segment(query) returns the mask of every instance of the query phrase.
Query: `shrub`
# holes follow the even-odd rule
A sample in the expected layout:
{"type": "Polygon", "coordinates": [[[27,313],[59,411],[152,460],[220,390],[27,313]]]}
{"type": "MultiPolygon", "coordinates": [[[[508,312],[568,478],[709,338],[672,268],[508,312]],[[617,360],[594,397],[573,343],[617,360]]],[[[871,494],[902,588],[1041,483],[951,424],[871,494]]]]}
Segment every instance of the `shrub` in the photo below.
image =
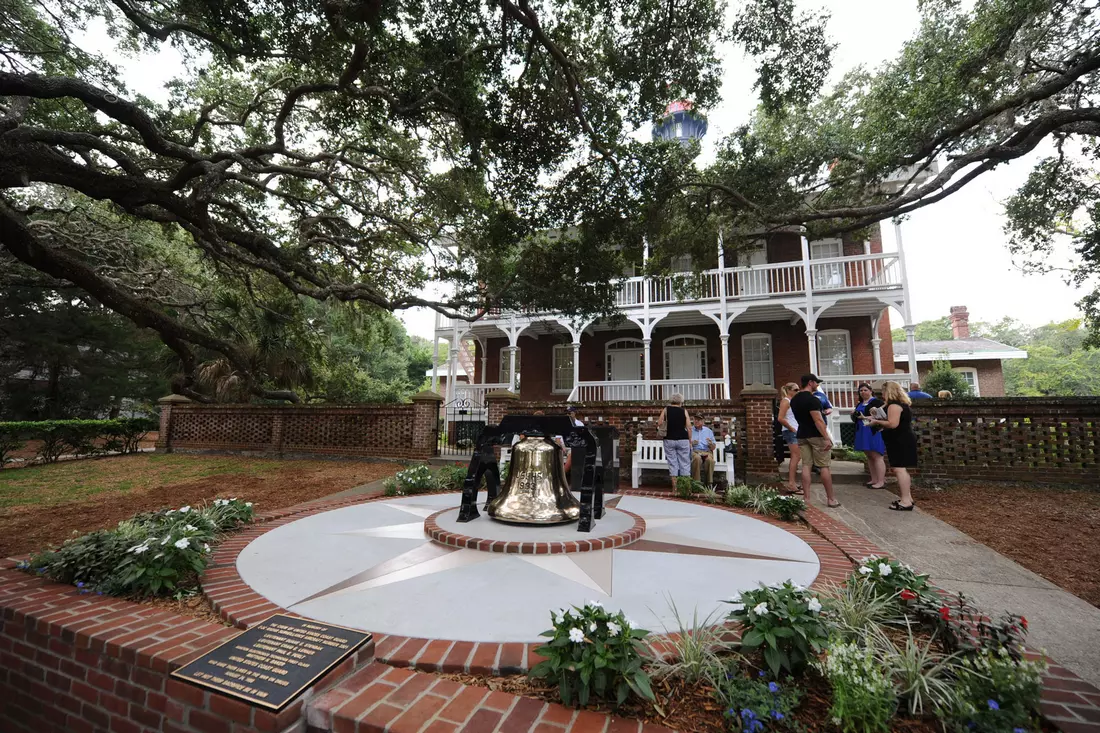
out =
{"type": "Polygon", "coordinates": [[[866,642],[878,662],[894,682],[896,695],[906,704],[910,715],[921,715],[927,712],[942,710],[952,698],[951,684],[957,658],[954,654],[944,655],[934,649],[935,638],[923,642],[915,637],[910,626],[904,645],[900,647],[878,627],[873,627],[866,636],[866,642]]]}
{"type": "Polygon", "coordinates": [[[61,582],[75,584],[83,590],[95,590],[115,595],[161,595],[176,591],[180,584],[205,569],[210,549],[209,544],[221,533],[253,519],[252,503],[231,499],[217,499],[212,505],[199,509],[186,506],[179,509],[145,513],[119,523],[115,529],[97,531],[69,540],[57,549],[37,554],[20,566],[61,582]]]}
{"type": "Polygon", "coordinates": [[[953,370],[950,362],[943,359],[933,361],[932,371],[921,379],[922,390],[934,396],[941,390],[949,390],[955,399],[968,398],[973,396],[972,390],[964,377],[960,373],[953,370]]]}
{"type": "Polygon", "coordinates": [[[748,508],[759,514],[767,514],[770,504],[780,495],[775,490],[765,487],[756,487],[751,490],[751,496],[748,508]]]}
{"type": "Polygon", "coordinates": [[[828,639],[829,629],[824,617],[826,609],[818,597],[800,586],[793,585],[788,581],[781,586],[771,587],[761,584],[760,588],[743,592],[729,601],[735,608],[728,616],[729,620],[740,623],[743,629],[742,648],[746,650],[762,648],[765,660],[773,675],[778,676],[781,671],[796,673],[802,671],[813,655],[823,649],[828,639]]]}
{"type": "Polygon", "coordinates": [[[953,596],[940,596],[923,600],[919,605],[919,609],[926,619],[943,632],[946,644],[952,650],[964,652],[984,651],[999,652],[1003,650],[1018,662],[1022,657],[1029,623],[1025,617],[1006,613],[995,619],[988,616],[975,607],[964,594],[958,593],[953,596]]]}
{"type": "Polygon", "coordinates": [[[875,658],[871,650],[853,643],[834,641],[828,647],[826,661],[817,665],[833,688],[830,719],[846,733],[866,733],[885,732],[890,730],[889,722],[897,710],[897,699],[892,682],[885,669],[875,658]]]}
{"type": "Polygon", "coordinates": [[[984,651],[963,658],[956,670],[956,685],[946,715],[954,730],[978,733],[1010,733],[1038,728],[1037,722],[1045,663],[1015,660],[1005,648],[997,652],[984,651]]]}
{"type": "Polygon", "coordinates": [[[622,704],[633,693],[649,701],[655,701],[648,674],[644,671],[641,640],[650,632],[638,628],[620,612],[612,614],[593,601],[580,608],[551,613],[553,628],[541,634],[551,640],[535,651],[546,658],[531,669],[530,675],[535,678],[545,678],[556,684],[564,704],[586,706],[592,694],[622,704]]]}
{"type": "Polygon", "coordinates": [[[467,466],[460,464],[444,466],[437,470],[435,477],[435,481],[436,487],[442,490],[462,490],[468,470],[467,466]]]}
{"type": "Polygon", "coordinates": [[[833,633],[842,641],[851,641],[863,639],[868,631],[879,624],[890,623],[900,623],[902,619],[897,606],[895,597],[880,595],[874,585],[864,581],[860,578],[850,577],[842,584],[827,586],[826,593],[830,601],[830,620],[833,626],[833,633]]]}
{"type": "Polygon", "coordinates": [[[155,427],[155,423],[147,418],[121,418],[107,421],[100,436],[106,438],[103,450],[129,454],[138,452],[141,440],[143,440],[149,431],[155,427]]]}
{"type": "Polygon", "coordinates": [[[0,423],[0,469],[12,460],[11,454],[23,448],[26,442],[21,438],[19,431],[8,427],[12,423],[0,423]]]}
{"type": "Polygon", "coordinates": [[[437,485],[436,479],[427,465],[421,464],[403,470],[396,473],[391,479],[384,482],[384,492],[386,496],[401,495],[411,495],[424,493],[435,489],[437,485]]]}
{"type": "Polygon", "coordinates": [[[0,422],[0,467],[9,460],[6,454],[21,447],[27,439],[43,441],[36,457],[43,463],[54,463],[63,455],[69,454],[82,455],[111,451],[130,453],[137,451],[140,441],[155,424],[152,420],[145,418],[122,418],[113,420],[60,420],[13,422],[0,422]],[[96,446],[97,439],[104,439],[104,446],[96,446]]]}
{"type": "Polygon", "coordinates": [[[752,487],[742,484],[727,487],[725,495],[725,503],[729,506],[740,508],[748,508],[752,505],[753,491],[752,487]]]}
{"type": "Polygon", "coordinates": [[[675,480],[675,492],[677,497],[683,499],[692,499],[695,488],[693,484],[697,483],[687,476],[677,476],[675,480]]]}
{"type": "Polygon", "coordinates": [[[766,513],[771,514],[784,521],[793,521],[799,518],[800,513],[806,510],[806,504],[803,498],[797,496],[779,495],[774,495],[768,499],[766,506],[766,513]]]}
{"type": "Polygon", "coordinates": [[[727,673],[715,681],[715,697],[725,709],[724,714],[732,731],[742,731],[746,733],[760,733],[767,730],[797,728],[792,714],[802,696],[801,690],[789,682],[782,684],[764,679],[765,672],[761,671],[757,678],[747,678],[735,673],[727,673]]]}
{"type": "Polygon", "coordinates": [[[701,500],[709,504],[715,504],[721,502],[721,497],[715,485],[705,485],[699,492],[701,500]]]}

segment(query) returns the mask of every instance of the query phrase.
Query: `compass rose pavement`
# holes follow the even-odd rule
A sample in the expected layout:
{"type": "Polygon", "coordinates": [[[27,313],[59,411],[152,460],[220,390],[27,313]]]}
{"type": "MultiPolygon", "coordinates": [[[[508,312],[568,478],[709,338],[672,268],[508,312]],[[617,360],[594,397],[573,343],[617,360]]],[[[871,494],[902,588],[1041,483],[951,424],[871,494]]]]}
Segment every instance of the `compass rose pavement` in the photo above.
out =
{"type": "MultiPolygon", "coordinates": [[[[554,555],[516,555],[455,548],[435,543],[425,536],[424,519],[458,503],[456,494],[442,494],[371,502],[306,517],[272,530],[253,541],[238,555],[237,568],[243,581],[272,602],[301,615],[336,624],[387,634],[472,641],[533,642],[550,626],[550,611],[596,599],[612,610],[622,609],[637,625],[657,631],[676,628],[672,604],[688,619],[696,609],[700,618],[729,609],[721,601],[742,590],[787,580],[809,586],[821,569],[815,552],[798,537],[764,521],[702,505],[635,496],[613,497],[605,520],[597,521],[591,538],[614,532],[629,517],[619,508],[644,517],[647,529],[641,539],[622,548],[554,555]]],[[[459,528],[471,536],[512,539],[518,532],[534,541],[585,539],[574,524],[554,527],[519,527],[497,524],[485,516],[459,528]]],[[[443,526],[450,514],[438,519],[443,526]]]]}

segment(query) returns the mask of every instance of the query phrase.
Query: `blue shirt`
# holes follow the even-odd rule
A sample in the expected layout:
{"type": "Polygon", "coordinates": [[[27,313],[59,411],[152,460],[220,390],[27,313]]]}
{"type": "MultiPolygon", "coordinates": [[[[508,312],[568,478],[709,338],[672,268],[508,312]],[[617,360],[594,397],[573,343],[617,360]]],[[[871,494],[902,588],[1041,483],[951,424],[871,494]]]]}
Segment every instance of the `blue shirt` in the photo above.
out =
{"type": "Polygon", "coordinates": [[[701,428],[692,428],[691,433],[692,449],[700,451],[708,451],[712,450],[707,440],[714,441],[714,432],[709,428],[704,426],[701,428]]]}
{"type": "Polygon", "coordinates": [[[920,390],[912,390],[908,392],[909,399],[933,399],[932,395],[920,390]]]}
{"type": "Polygon", "coordinates": [[[829,416],[825,414],[827,410],[832,410],[833,406],[829,401],[824,391],[819,389],[812,394],[817,397],[821,404],[821,413],[823,420],[827,424],[829,416]]]}

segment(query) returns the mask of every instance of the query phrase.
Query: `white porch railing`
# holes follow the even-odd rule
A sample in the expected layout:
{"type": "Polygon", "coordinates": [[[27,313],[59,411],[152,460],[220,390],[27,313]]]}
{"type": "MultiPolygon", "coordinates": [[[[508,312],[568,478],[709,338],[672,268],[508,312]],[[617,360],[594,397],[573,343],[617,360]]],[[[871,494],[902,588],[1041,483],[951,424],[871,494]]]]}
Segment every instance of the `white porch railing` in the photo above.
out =
{"type": "Polygon", "coordinates": [[[454,390],[454,400],[467,400],[474,406],[484,406],[485,402],[485,395],[491,392],[509,389],[509,383],[486,383],[482,384],[456,384],[454,390]]]}
{"type": "Polygon", "coordinates": [[[579,382],[569,395],[568,401],[579,402],[629,401],[664,401],[677,393],[683,394],[686,400],[691,401],[724,399],[724,380],[720,378],[707,379],[653,380],[648,387],[644,380],[624,381],[579,382]]]}
{"type": "Polygon", "coordinates": [[[864,375],[822,375],[823,382],[821,386],[835,409],[849,411],[859,404],[858,385],[865,382],[871,384],[874,389],[880,389],[882,384],[887,381],[894,381],[900,384],[904,389],[908,390],[910,382],[910,376],[906,374],[866,374],[864,375]]]}

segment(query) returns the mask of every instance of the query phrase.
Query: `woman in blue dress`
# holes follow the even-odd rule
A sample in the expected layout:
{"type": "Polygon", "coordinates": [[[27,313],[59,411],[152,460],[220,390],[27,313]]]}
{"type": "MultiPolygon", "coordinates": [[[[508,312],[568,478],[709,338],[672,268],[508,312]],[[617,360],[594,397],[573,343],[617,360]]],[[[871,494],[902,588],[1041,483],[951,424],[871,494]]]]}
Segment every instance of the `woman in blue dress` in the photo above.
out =
{"type": "Polygon", "coordinates": [[[885,404],[874,396],[871,386],[866,383],[861,383],[858,388],[860,402],[854,409],[852,418],[856,425],[855,444],[855,449],[864,452],[868,459],[868,466],[871,479],[866,485],[873,489],[882,489],[885,485],[885,474],[886,470],[883,456],[885,452],[884,441],[880,430],[874,429],[862,420],[860,416],[869,416],[871,407],[881,407],[885,404]]]}

